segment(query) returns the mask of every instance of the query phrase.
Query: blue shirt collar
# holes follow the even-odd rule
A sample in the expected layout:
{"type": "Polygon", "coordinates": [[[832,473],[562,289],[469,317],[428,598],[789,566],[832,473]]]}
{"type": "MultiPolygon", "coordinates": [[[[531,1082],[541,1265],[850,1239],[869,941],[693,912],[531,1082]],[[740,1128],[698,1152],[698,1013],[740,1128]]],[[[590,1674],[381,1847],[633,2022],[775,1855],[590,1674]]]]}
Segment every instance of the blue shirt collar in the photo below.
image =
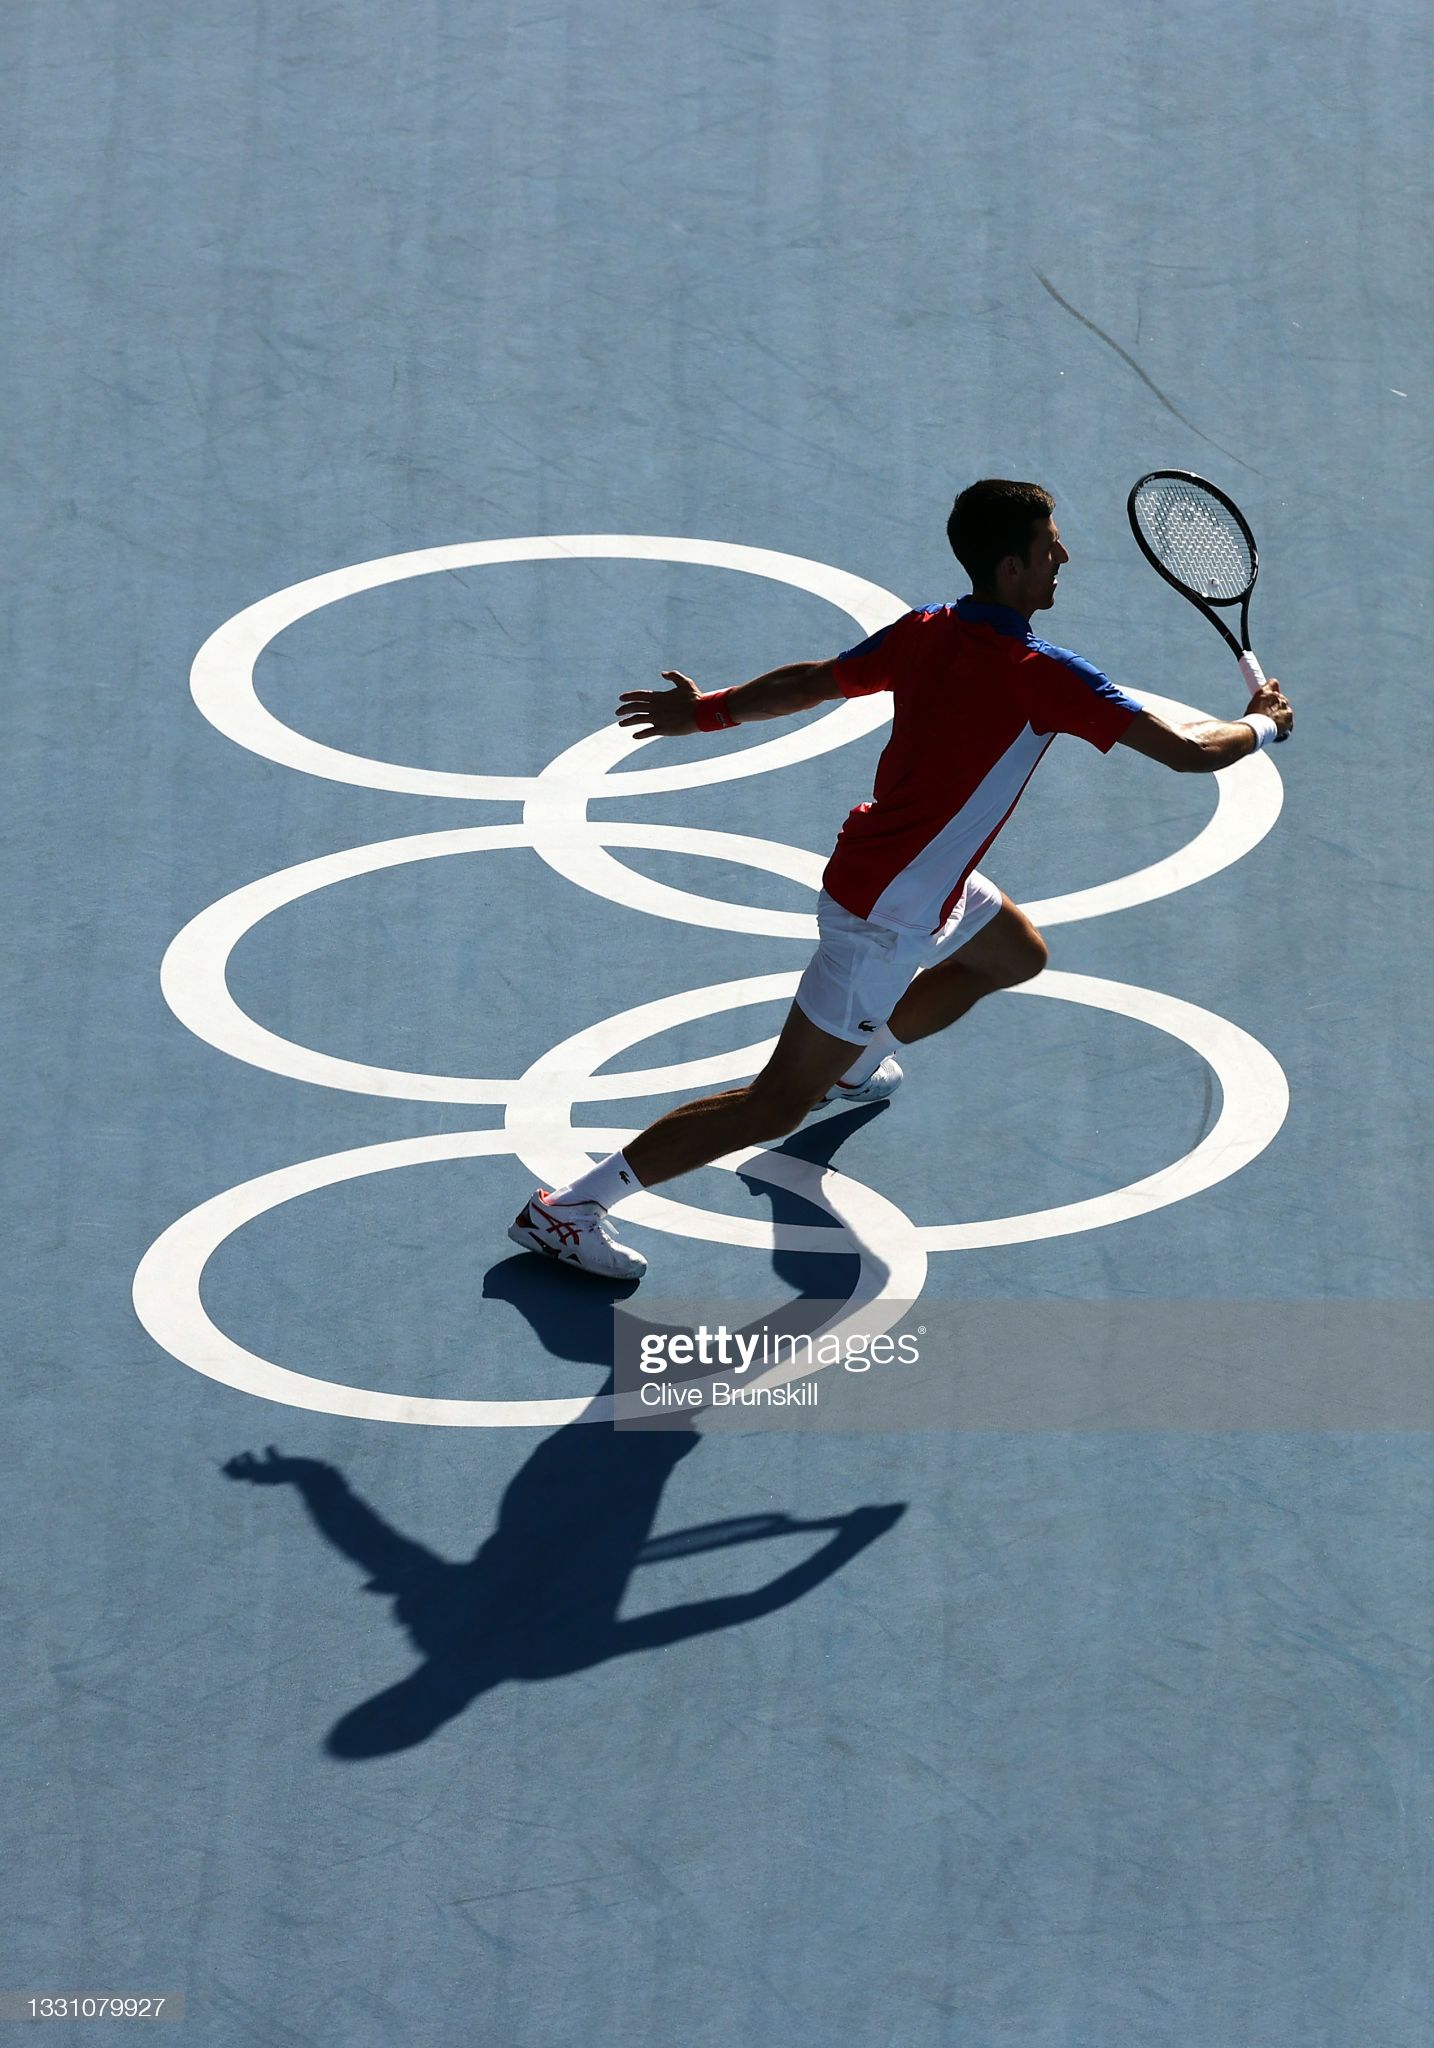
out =
{"type": "Polygon", "coordinates": [[[1029,621],[1015,609],[998,603],[981,602],[969,596],[958,601],[955,608],[959,617],[968,623],[987,624],[1003,635],[1029,640],[1033,637],[1029,621]]]}

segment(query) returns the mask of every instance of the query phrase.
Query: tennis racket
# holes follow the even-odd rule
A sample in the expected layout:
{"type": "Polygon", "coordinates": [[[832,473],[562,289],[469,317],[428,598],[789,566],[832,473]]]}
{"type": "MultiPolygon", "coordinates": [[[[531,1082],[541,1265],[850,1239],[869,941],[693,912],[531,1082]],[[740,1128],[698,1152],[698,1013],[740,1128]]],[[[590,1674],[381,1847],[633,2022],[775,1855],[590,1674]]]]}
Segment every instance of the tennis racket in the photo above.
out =
{"type": "Polygon", "coordinates": [[[1215,626],[1235,654],[1252,695],[1267,682],[1261,665],[1249,647],[1248,606],[1258,573],[1258,551],[1249,524],[1231,499],[1212,484],[1192,472],[1161,470],[1145,474],[1130,491],[1127,503],[1129,521],[1138,545],[1155,570],[1215,626]],[[1240,605],[1239,638],[1216,611],[1240,605]]]}

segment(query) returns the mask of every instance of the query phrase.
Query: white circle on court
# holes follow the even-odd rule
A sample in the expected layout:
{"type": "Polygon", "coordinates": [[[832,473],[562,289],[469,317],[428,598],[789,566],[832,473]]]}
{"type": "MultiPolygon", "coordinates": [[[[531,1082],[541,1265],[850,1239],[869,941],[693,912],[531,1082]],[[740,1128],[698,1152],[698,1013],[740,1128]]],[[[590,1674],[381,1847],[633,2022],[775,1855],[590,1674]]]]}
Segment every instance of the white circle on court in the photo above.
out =
{"type": "MultiPolygon", "coordinates": [[[[614,1396],[488,1400],[410,1396],[323,1380],[275,1364],[240,1346],[217,1328],[202,1304],[203,1269],[220,1246],[245,1224],[302,1195],[367,1175],[454,1159],[512,1154],[512,1141],[503,1129],[429,1135],[368,1146],[290,1165],[230,1188],[193,1209],[169,1227],[146,1252],[133,1281],[133,1302],[138,1319],[157,1344],[191,1368],[239,1391],[297,1408],[365,1420],[458,1427],[549,1427],[616,1419],[614,1396]]],[[[825,1328],[839,1333],[853,1318],[869,1334],[892,1325],[922,1290],[927,1260],[906,1217],[885,1198],[832,1168],[756,1148],[725,1163],[793,1192],[828,1210],[837,1220],[822,1249],[861,1257],[861,1275],[849,1303],[825,1328]],[[874,1260],[859,1234],[880,1234],[895,1249],[888,1260],[874,1260]]],[[[591,1132],[612,1151],[632,1138],[631,1129],[591,1132]]],[[[621,1415],[638,1419],[647,1412],[628,1398],[621,1415]]]]}
{"type": "MultiPolygon", "coordinates": [[[[340,568],[285,588],[236,613],[204,642],[191,667],[191,691],[197,707],[218,730],[248,750],[301,772],[365,788],[459,799],[516,800],[530,795],[539,778],[512,774],[465,774],[415,768],[348,753],[307,738],[275,717],[257,698],[253,673],[259,657],[281,630],[344,597],[420,576],[471,567],[546,560],[628,559],[724,568],[788,584],[834,603],[869,634],[902,615],[908,607],[881,586],[808,558],[737,544],[672,536],[573,534],[468,542],[398,554],[340,568]]],[[[674,790],[751,775],[812,758],[877,728],[890,717],[890,702],[880,697],[852,701],[784,735],[710,760],[634,772],[595,794],[624,795],[674,790]]],[[[616,726],[613,764],[649,745],[616,726]]]]}

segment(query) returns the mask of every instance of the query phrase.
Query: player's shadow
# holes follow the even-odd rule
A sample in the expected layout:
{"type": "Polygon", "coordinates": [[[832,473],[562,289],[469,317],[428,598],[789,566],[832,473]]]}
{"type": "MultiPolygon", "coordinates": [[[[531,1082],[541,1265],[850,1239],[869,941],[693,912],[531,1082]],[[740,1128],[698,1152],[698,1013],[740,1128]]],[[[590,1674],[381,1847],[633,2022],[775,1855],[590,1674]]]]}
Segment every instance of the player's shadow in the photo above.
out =
{"type": "MultiPolygon", "coordinates": [[[[330,1754],[346,1759],[378,1757],[415,1747],[500,1683],[538,1682],[761,1618],[793,1602],[831,1576],[901,1518],[905,1504],[860,1507],[831,1517],[798,1519],[779,1512],[740,1517],[653,1537],[651,1531],[668,1476],[702,1441],[691,1428],[615,1429],[604,1423],[575,1423],[557,1430],[540,1444],[505,1489],[494,1529],[469,1561],[451,1562],[397,1530],[353,1491],[336,1467],[317,1459],[243,1453],[223,1468],[236,1481],[294,1485],[319,1531],[368,1575],[364,1590],[392,1599],[394,1616],[422,1660],[406,1678],[341,1716],[325,1741],[330,1754]],[[685,1602],[629,1619],[618,1616],[633,1571],[672,1557],[821,1532],[827,1539],[756,1590],[685,1602]]],[[[632,1293],[631,1285],[606,1285],[524,1253],[502,1261],[484,1276],[484,1297],[509,1302],[531,1325],[549,1356],[601,1366],[611,1392],[612,1306],[632,1293]]],[[[777,1252],[772,1264],[802,1300],[844,1297],[856,1278],[856,1255],[777,1252]]],[[[879,1108],[846,1112],[798,1133],[780,1149],[824,1164],[879,1108]]],[[[800,1198],[748,1176],[753,1193],[771,1200],[774,1220],[824,1221],[824,1213],[800,1198]]]]}
{"type": "MultiPolygon", "coordinates": [[[[848,1299],[857,1285],[860,1256],[850,1249],[825,1252],[775,1249],[771,1256],[772,1269],[805,1300],[830,1302],[848,1299]]],[[[772,1150],[822,1166],[832,1165],[839,1148],[888,1108],[882,1103],[840,1111],[803,1126],[772,1150]]],[[[801,1196],[746,1172],[738,1177],[754,1197],[769,1202],[773,1223],[831,1225],[834,1238],[839,1234],[829,1214],[801,1196]]],[[[867,1248],[867,1258],[881,1263],[875,1248],[867,1248]]]]}
{"type": "Polygon", "coordinates": [[[831,1517],[801,1520],[779,1512],[736,1518],[653,1537],[651,1531],[666,1479],[701,1440],[691,1429],[620,1430],[603,1423],[575,1423],[558,1430],[539,1445],[505,1489],[495,1528],[470,1561],[453,1563],[397,1530],[352,1490],[336,1467],[317,1459],[241,1453],[223,1467],[231,1479],[295,1486],[320,1533],[367,1574],[366,1591],[392,1599],[394,1616],[422,1660],[406,1678],[343,1715],[325,1739],[328,1753],[347,1760],[383,1756],[415,1747],[497,1685],[555,1679],[631,1653],[661,1648],[760,1618],[793,1602],[836,1572],[901,1518],[905,1504],[860,1507],[831,1517]],[[672,1557],[827,1531],[826,1540],[757,1589],[680,1603],[628,1620],[617,1612],[634,1569],[672,1557]]]}

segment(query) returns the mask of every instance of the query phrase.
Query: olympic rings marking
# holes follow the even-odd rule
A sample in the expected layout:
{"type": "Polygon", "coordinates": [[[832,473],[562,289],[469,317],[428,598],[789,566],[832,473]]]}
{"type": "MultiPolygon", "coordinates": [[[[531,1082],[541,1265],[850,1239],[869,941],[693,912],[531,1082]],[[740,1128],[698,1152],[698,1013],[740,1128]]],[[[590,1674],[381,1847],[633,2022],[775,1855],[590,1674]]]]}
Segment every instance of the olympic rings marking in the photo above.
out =
{"type": "MultiPolygon", "coordinates": [[[[814,916],[719,903],[644,877],[607,854],[606,846],[648,847],[746,863],[815,888],[823,863],[805,850],[698,828],[602,823],[587,818],[590,801],[704,786],[812,758],[877,728],[890,713],[884,699],[857,700],[789,734],[729,755],[660,769],[611,773],[642,744],[611,726],[583,738],[533,776],[452,775],[349,755],[298,735],[259,704],[252,677],[257,657],[283,627],[344,596],[411,577],[485,563],[596,556],[698,563],[772,577],[840,604],[869,633],[906,609],[890,592],[821,563],[732,544],[646,536],[568,535],[455,545],[358,564],[290,587],[237,614],[203,644],[191,680],[197,706],[228,737],[289,767],[362,787],[482,800],[524,800],[523,823],[411,836],[323,857],[249,884],[199,914],[170,944],[160,973],[167,1001],[190,1030],[237,1058],[322,1085],[408,1099],[506,1103],[507,1129],[397,1141],[285,1167],[213,1198],[170,1227],[147,1252],[135,1277],[135,1307],[151,1336],[188,1364],[242,1390],[303,1407],[385,1421],[532,1426],[611,1417],[611,1399],[521,1402],[440,1401],[341,1386],[288,1371],[242,1350],[213,1326],[199,1301],[199,1280],[212,1251],[247,1220],[318,1186],[429,1160],[517,1153],[545,1179],[583,1170],[591,1147],[614,1150],[633,1133],[573,1127],[573,1103],[742,1079],[763,1062],[772,1041],[662,1067],[597,1076],[602,1061],[681,1020],[790,995],[797,973],[756,977],[661,999],[598,1023],[545,1052],[515,1081],[414,1074],[337,1059],[285,1041],[244,1015],[227,991],[224,966],[238,938],[281,905],[360,873],[449,854],[530,847],[563,877],[632,909],[720,929],[814,939],[814,916]]],[[[859,1310],[891,1313],[920,1294],[928,1253],[1023,1242],[1102,1226],[1198,1193],[1240,1169],[1274,1138],[1289,1105],[1279,1064],[1246,1033],[1207,1012],[1156,992],[1049,971],[1021,992],[1071,1000],[1143,1020],[1193,1046],[1220,1077],[1224,1101],[1215,1128],[1184,1158],[1120,1190],[1052,1210],[976,1223],[917,1226],[884,1197],[839,1173],[760,1148],[716,1163],[800,1192],[837,1218],[837,1227],[755,1224],[646,1194],[623,1205],[636,1223],[750,1248],[859,1253],[860,1280],[838,1323],[844,1327],[859,1310]]],[[[1217,778],[1217,812],[1187,846],[1133,874],[1028,907],[1045,924],[1104,914],[1186,887],[1239,859],[1273,827],[1283,786],[1268,756],[1251,756],[1217,778]]],[[[1142,701],[1176,718],[1198,717],[1187,705],[1142,693],[1142,701]]]]}

